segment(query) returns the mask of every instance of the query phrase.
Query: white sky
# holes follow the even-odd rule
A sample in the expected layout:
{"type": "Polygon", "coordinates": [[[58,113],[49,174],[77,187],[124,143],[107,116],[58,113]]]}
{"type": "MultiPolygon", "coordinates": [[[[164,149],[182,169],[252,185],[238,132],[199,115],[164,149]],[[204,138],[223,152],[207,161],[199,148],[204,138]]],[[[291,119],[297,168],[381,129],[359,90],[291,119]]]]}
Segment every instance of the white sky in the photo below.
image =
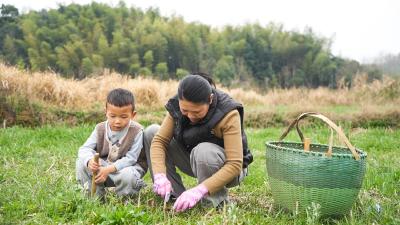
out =
{"type": "MultiPolygon", "coordinates": [[[[385,53],[400,54],[400,0],[273,0],[229,0],[203,0],[199,1],[179,0],[125,0],[126,5],[146,9],[151,6],[158,7],[162,15],[167,16],[172,14],[181,15],[188,22],[196,21],[213,26],[238,25],[257,22],[262,25],[266,25],[271,22],[283,24],[286,30],[292,30],[303,31],[306,26],[311,27],[316,34],[333,39],[332,51],[335,55],[353,59],[363,62],[367,62],[373,58],[385,53]]],[[[56,8],[58,3],[68,4],[72,2],[83,4],[92,2],[92,0],[31,0],[0,0],[0,4],[11,4],[17,7],[22,12],[32,9],[36,10],[41,9],[56,8]]],[[[95,0],[114,6],[118,4],[119,0],[95,0]]]]}

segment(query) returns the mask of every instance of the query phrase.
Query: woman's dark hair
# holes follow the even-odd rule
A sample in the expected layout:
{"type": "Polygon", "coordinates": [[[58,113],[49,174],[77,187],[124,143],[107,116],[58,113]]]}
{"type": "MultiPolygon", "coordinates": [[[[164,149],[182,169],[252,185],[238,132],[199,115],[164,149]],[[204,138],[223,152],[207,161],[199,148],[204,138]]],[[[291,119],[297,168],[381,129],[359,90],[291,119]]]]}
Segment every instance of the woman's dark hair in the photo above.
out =
{"type": "Polygon", "coordinates": [[[133,93],[128,90],[120,88],[116,88],[118,89],[114,89],[109,92],[107,98],[107,103],[111,104],[115,106],[120,107],[131,105],[132,105],[132,111],[134,111],[135,107],[135,103],[133,93]]]}
{"type": "Polygon", "coordinates": [[[211,77],[204,73],[196,73],[189,75],[185,76],[180,82],[178,88],[178,96],[180,100],[184,99],[191,102],[196,103],[209,103],[209,98],[212,92],[213,88],[215,88],[215,84],[211,77]]]}

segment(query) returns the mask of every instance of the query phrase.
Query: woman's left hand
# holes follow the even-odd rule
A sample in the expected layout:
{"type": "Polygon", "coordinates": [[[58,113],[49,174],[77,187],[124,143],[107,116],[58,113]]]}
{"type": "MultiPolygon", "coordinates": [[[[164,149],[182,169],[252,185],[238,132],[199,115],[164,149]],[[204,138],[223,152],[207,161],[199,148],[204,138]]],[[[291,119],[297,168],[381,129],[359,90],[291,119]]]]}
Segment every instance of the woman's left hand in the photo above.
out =
{"type": "Polygon", "coordinates": [[[182,212],[195,206],[208,192],[207,188],[202,184],[201,184],[197,186],[184,192],[179,196],[174,205],[174,210],[178,212],[182,212]]]}

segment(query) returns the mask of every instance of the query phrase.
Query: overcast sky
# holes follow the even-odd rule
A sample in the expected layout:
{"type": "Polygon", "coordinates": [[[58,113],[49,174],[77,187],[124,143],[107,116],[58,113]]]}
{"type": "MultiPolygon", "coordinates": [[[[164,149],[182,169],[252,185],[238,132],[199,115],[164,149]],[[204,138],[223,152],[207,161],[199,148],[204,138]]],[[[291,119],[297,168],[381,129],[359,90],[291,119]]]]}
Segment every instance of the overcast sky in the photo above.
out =
{"type": "MultiPolygon", "coordinates": [[[[134,6],[145,9],[151,6],[158,7],[162,15],[167,16],[172,14],[181,15],[188,22],[196,21],[216,27],[227,25],[239,25],[257,22],[262,25],[266,25],[271,22],[283,24],[285,30],[292,30],[303,31],[305,27],[310,27],[319,35],[333,39],[332,51],[335,55],[358,60],[362,62],[366,62],[373,58],[385,53],[400,54],[400,0],[273,0],[241,0],[203,0],[199,1],[179,0],[124,0],[127,6],[134,6]]],[[[34,0],[30,1],[24,0],[0,0],[1,4],[11,4],[23,11],[56,8],[58,3],[67,4],[73,2],[83,4],[92,2],[92,0],[34,0]]],[[[95,0],[114,6],[118,4],[119,0],[95,0]]]]}

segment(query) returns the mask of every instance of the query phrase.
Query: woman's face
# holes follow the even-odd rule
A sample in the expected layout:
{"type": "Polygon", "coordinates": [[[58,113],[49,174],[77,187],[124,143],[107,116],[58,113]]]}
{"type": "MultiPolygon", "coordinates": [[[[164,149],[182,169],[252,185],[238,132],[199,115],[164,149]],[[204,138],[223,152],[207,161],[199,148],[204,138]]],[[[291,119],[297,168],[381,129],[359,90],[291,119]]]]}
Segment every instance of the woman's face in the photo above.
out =
{"type": "MultiPolygon", "coordinates": [[[[180,110],[182,114],[183,115],[189,118],[189,119],[193,124],[198,122],[205,117],[209,109],[209,105],[211,102],[211,100],[210,99],[210,103],[194,103],[183,99],[179,101],[180,110]]],[[[212,97],[209,98],[212,99],[212,97]]]]}

